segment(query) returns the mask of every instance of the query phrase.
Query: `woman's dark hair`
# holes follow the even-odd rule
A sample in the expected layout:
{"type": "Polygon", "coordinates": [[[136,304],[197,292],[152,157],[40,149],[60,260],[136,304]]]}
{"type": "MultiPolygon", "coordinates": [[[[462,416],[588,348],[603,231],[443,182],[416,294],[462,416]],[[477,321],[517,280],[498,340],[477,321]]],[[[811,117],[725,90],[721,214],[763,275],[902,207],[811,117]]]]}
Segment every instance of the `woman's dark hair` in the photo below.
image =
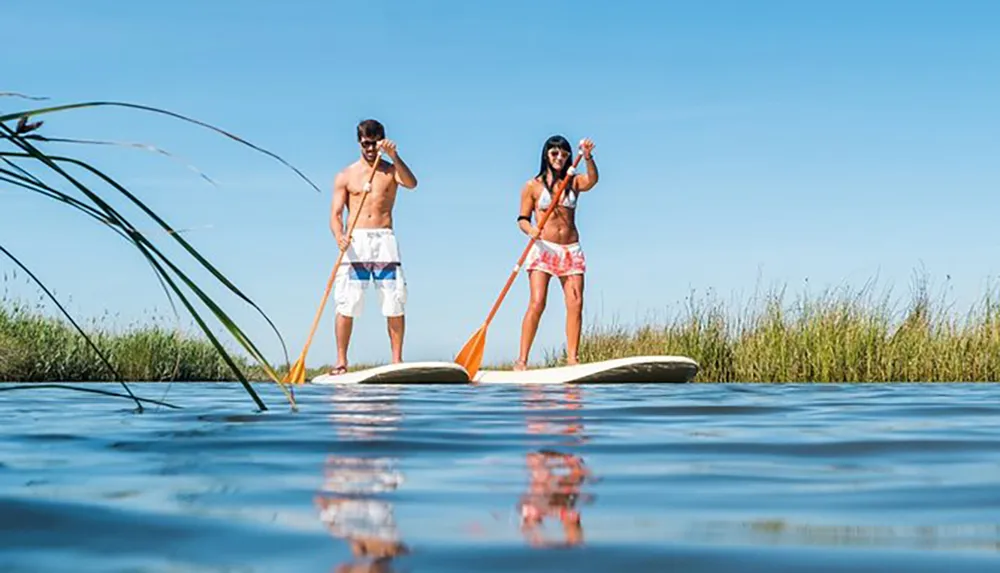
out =
{"type": "Polygon", "coordinates": [[[545,174],[549,167],[548,157],[547,156],[550,149],[557,148],[564,150],[570,155],[558,173],[555,173],[555,180],[559,180],[563,178],[572,163],[573,153],[572,147],[567,139],[560,135],[553,135],[546,140],[542,148],[540,169],[537,176],[546,187],[548,186],[545,180],[545,174]]]}

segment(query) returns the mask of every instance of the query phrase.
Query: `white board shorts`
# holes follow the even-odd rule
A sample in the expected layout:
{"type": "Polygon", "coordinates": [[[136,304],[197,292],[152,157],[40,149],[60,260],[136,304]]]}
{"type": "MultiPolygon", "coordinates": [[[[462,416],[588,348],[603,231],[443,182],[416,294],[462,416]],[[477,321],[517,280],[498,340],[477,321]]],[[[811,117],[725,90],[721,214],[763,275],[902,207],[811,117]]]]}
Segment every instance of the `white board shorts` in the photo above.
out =
{"type": "Polygon", "coordinates": [[[393,230],[388,228],[362,229],[355,228],[351,242],[343,258],[334,280],[334,298],[337,314],[348,317],[357,317],[361,315],[364,304],[364,294],[371,284],[379,294],[382,314],[387,317],[403,316],[407,295],[406,282],[401,263],[398,245],[393,230]]]}
{"type": "Polygon", "coordinates": [[[392,542],[399,541],[399,536],[392,506],[386,501],[370,498],[357,498],[333,497],[321,495],[318,500],[320,519],[334,536],[349,539],[361,538],[392,542]]]}

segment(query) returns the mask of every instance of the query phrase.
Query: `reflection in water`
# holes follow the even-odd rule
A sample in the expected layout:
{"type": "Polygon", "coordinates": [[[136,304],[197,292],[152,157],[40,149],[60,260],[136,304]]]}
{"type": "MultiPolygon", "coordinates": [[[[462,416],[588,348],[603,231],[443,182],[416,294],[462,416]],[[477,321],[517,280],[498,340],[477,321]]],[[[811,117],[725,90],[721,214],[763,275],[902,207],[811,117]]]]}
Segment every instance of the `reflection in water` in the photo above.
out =
{"type": "Polygon", "coordinates": [[[521,530],[528,544],[537,547],[571,547],[581,545],[584,539],[582,522],[579,505],[593,502],[593,496],[582,492],[583,485],[594,480],[582,457],[572,453],[568,449],[586,442],[581,416],[575,411],[582,409],[582,388],[568,387],[526,387],[525,406],[528,411],[527,420],[528,433],[543,438],[556,437],[563,450],[542,446],[526,454],[526,463],[529,475],[528,491],[520,497],[518,508],[521,530]],[[546,539],[541,531],[547,518],[559,523],[562,533],[562,541],[546,539]]]}
{"type": "MultiPolygon", "coordinates": [[[[382,496],[396,490],[403,481],[403,476],[396,468],[396,460],[384,457],[329,455],[325,461],[323,486],[314,501],[319,510],[320,518],[334,537],[343,539],[349,544],[354,560],[337,567],[336,572],[391,572],[392,558],[408,553],[408,548],[401,540],[395,523],[393,505],[382,496]]],[[[402,418],[396,403],[396,389],[371,387],[341,387],[332,394],[333,411],[330,416],[340,440],[388,440],[402,418]]]]}
{"type": "Polygon", "coordinates": [[[738,530],[755,542],[789,544],[804,546],[835,546],[914,547],[923,549],[950,550],[981,550],[1000,551],[1000,524],[958,524],[939,526],[888,526],[872,525],[868,526],[795,523],[780,519],[758,519],[740,523],[706,524],[706,530],[715,524],[715,529],[729,536],[735,536],[738,530]]]}

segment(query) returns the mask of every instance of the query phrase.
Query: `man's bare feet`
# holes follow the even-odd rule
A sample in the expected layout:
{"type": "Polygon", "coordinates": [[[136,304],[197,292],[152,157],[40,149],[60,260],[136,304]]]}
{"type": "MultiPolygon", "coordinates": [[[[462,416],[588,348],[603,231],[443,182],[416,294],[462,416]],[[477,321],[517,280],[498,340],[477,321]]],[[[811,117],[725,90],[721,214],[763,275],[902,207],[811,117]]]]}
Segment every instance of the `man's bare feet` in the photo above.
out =
{"type": "Polygon", "coordinates": [[[513,370],[516,371],[523,371],[527,370],[527,366],[525,361],[519,359],[514,362],[513,370]]]}
{"type": "Polygon", "coordinates": [[[568,365],[578,365],[579,361],[577,357],[568,357],[566,361],[567,366],[568,365]]]}
{"type": "Polygon", "coordinates": [[[347,373],[347,364],[342,365],[338,365],[331,369],[329,372],[330,375],[339,375],[347,373]]]}

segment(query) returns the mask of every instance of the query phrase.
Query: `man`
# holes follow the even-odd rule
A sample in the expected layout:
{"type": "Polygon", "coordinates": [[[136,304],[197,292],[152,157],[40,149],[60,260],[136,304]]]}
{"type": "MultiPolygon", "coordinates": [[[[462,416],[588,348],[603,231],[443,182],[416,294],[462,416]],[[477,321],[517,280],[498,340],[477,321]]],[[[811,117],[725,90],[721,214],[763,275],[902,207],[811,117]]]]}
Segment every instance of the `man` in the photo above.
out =
{"type": "Polygon", "coordinates": [[[373,118],[358,123],[357,136],[361,153],[360,159],[343,169],[335,176],[330,226],[338,246],[346,251],[335,278],[335,301],[336,309],[335,328],[338,358],[331,374],[341,374],[347,371],[347,352],[354,319],[361,314],[365,291],[372,282],[380,296],[382,314],[386,317],[393,363],[402,362],[402,350],[405,322],[406,284],[393,227],[392,213],[398,188],[416,189],[417,181],[411,170],[399,156],[394,142],[385,138],[384,126],[373,118]],[[347,229],[354,217],[358,217],[351,239],[347,238],[347,229]],[[383,152],[392,162],[376,161],[379,151],[383,152]],[[344,213],[345,206],[351,218],[345,222],[344,213]],[[364,194],[368,194],[362,207],[358,208],[364,194]],[[374,170],[370,188],[366,185],[374,170]]]}

